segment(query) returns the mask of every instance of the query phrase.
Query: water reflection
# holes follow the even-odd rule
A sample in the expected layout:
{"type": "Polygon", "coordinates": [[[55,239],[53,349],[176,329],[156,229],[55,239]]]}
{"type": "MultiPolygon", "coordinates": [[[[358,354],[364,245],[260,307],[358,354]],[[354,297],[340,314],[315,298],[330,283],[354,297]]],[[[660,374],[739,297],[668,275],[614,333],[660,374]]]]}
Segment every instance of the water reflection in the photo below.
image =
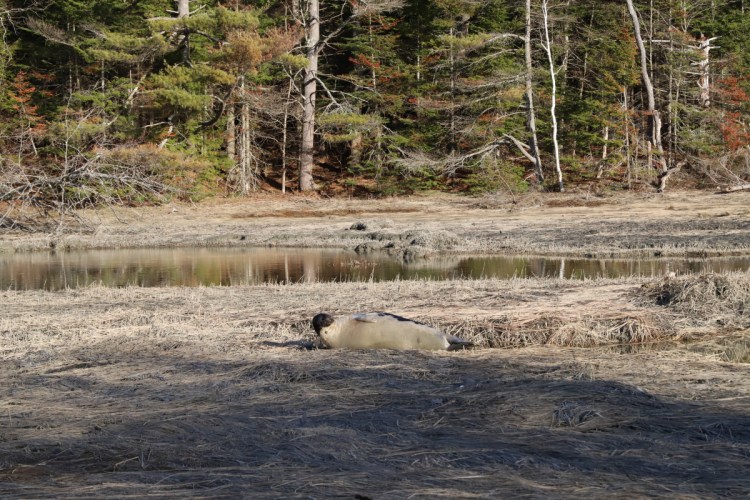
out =
{"type": "Polygon", "coordinates": [[[156,286],[183,286],[256,284],[270,282],[363,281],[367,280],[480,278],[545,277],[576,279],[599,277],[660,276],[672,271],[678,274],[743,270],[750,268],[750,257],[691,260],[653,259],[649,260],[575,259],[506,256],[478,257],[451,256],[406,263],[381,255],[363,257],[345,250],[291,249],[178,248],[174,249],[148,249],[16,254],[0,256],[0,286],[4,289],[42,289],[53,290],[78,287],[98,283],[114,287],[133,285],[149,287],[156,286]]]}

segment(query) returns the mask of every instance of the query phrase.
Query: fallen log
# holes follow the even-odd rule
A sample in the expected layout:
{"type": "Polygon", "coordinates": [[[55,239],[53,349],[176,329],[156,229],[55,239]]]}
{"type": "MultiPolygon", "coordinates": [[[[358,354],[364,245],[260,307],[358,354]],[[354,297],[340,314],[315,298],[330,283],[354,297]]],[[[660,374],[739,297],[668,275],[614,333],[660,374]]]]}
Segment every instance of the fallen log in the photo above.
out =
{"type": "Polygon", "coordinates": [[[719,190],[716,194],[725,194],[735,192],[737,191],[748,190],[750,189],[750,184],[740,184],[742,185],[729,186],[719,190]]]}

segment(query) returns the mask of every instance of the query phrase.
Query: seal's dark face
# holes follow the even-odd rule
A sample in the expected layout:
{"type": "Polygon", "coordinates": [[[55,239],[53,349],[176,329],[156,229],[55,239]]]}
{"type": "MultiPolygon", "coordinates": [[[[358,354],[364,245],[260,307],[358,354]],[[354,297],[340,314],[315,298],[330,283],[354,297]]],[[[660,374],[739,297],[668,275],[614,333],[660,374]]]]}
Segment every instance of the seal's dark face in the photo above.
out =
{"type": "Polygon", "coordinates": [[[320,313],[315,316],[312,320],[312,325],[317,334],[320,334],[321,329],[325,328],[329,326],[334,323],[334,319],[331,315],[324,313],[320,313]]]}

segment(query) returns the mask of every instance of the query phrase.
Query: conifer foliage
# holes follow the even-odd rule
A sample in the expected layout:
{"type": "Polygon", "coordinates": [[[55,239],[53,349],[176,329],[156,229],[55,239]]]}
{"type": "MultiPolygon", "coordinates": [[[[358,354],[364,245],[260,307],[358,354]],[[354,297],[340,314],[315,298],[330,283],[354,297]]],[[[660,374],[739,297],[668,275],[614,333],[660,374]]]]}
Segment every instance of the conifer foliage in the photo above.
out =
{"type": "Polygon", "coordinates": [[[175,196],[195,199],[215,194],[250,194],[256,190],[317,190],[326,193],[394,194],[424,189],[477,191],[575,188],[581,185],[634,189],[665,189],[678,180],[698,187],[750,183],[750,2],[737,0],[367,0],[0,0],[1,45],[0,50],[0,200],[5,207],[32,206],[61,214],[72,208],[101,203],[151,203],[175,196]]]}

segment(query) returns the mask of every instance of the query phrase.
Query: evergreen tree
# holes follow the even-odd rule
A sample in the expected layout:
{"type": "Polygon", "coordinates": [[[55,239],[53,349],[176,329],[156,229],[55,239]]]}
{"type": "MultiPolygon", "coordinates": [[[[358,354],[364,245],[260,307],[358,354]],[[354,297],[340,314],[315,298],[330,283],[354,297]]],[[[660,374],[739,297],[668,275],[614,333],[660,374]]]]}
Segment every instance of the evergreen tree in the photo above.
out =
{"type": "Polygon", "coordinates": [[[55,196],[77,192],[82,203],[97,198],[91,187],[74,186],[73,173],[139,166],[193,195],[205,187],[248,193],[282,171],[282,186],[298,152],[302,188],[313,188],[314,164],[328,167],[334,185],[361,181],[379,193],[418,189],[524,189],[528,177],[543,178],[542,165],[554,165],[551,81],[555,77],[561,168],[570,184],[596,182],[637,188],[648,183],[660,185],[681,166],[697,179],[716,178],[721,168],[731,168],[735,180],[750,178],[742,167],[750,139],[750,48],[750,7],[745,0],[632,0],[644,46],[640,50],[626,1],[567,0],[555,3],[529,0],[531,19],[526,23],[526,6],[504,0],[380,0],[374,3],[326,1],[319,5],[319,16],[311,16],[308,3],[195,0],[0,0],[0,21],[4,26],[0,58],[0,152],[11,175],[35,174],[68,180],[55,196]],[[549,58],[541,12],[548,5],[549,58]],[[319,37],[311,42],[313,17],[319,22],[319,37]],[[536,138],[530,132],[531,103],[534,107],[536,138]],[[662,152],[658,149],[655,132],[660,132],[662,152]]]}

